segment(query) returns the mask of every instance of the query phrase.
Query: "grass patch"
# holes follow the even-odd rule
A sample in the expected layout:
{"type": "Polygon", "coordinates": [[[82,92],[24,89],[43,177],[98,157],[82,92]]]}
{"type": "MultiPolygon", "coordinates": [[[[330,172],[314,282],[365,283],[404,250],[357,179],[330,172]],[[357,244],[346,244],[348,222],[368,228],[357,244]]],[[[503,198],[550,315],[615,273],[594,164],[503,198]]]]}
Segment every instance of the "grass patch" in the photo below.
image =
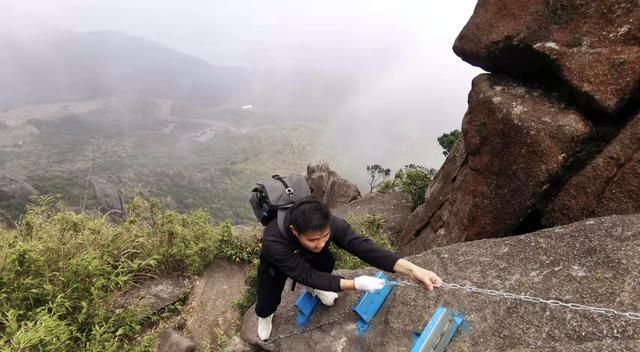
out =
{"type": "Polygon", "coordinates": [[[257,246],[243,243],[242,247],[230,236],[231,226],[228,222],[216,225],[211,224],[208,212],[200,210],[184,215],[162,208],[159,202],[137,199],[128,205],[128,217],[124,223],[117,225],[106,222],[103,217],[72,213],[54,197],[39,197],[30,206],[15,230],[0,230],[0,351],[153,351],[155,342],[153,337],[143,335],[143,327],[163,317],[133,308],[117,312],[110,308],[110,300],[116,292],[128,289],[134,284],[152,276],[170,273],[198,274],[218,255],[234,260],[243,260],[249,256],[241,253],[257,253],[257,246]]]}
{"type": "MultiPolygon", "coordinates": [[[[389,239],[388,235],[384,230],[384,220],[381,216],[375,215],[367,215],[363,217],[357,217],[351,216],[346,219],[348,223],[352,226],[353,230],[363,236],[363,237],[371,239],[376,245],[389,250],[393,250],[393,247],[389,239]]],[[[336,259],[336,264],[335,269],[341,269],[354,270],[368,267],[369,265],[353,255],[331,243],[330,248],[336,259]]]]}
{"type": "Polygon", "coordinates": [[[247,276],[245,280],[245,284],[247,287],[241,298],[233,303],[234,308],[240,315],[244,315],[249,308],[256,302],[257,298],[257,265],[251,273],[247,276]]]}

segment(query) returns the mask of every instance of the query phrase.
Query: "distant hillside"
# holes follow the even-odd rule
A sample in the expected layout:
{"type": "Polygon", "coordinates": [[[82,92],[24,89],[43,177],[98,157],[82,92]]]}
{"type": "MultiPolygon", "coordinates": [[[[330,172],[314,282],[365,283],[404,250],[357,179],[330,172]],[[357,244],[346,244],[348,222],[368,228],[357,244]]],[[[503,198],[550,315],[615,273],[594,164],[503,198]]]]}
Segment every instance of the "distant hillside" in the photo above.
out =
{"type": "Polygon", "coordinates": [[[266,115],[281,120],[310,120],[325,119],[334,114],[356,91],[361,78],[348,74],[310,70],[276,69],[257,69],[217,66],[201,59],[148,40],[116,32],[66,32],[24,40],[0,35],[0,108],[66,101],[74,101],[111,96],[145,98],[149,97],[182,101],[201,107],[236,107],[251,105],[260,110],[266,115]]]}
{"type": "MultiPolygon", "coordinates": [[[[337,166],[327,150],[330,144],[322,139],[326,131],[323,122],[335,115],[352,95],[359,83],[357,77],[332,72],[218,67],[200,59],[147,40],[114,32],[87,32],[83,33],[60,33],[27,41],[11,39],[0,34],[0,170],[27,182],[41,194],[58,194],[74,209],[93,207],[88,179],[107,179],[128,198],[138,194],[161,198],[170,207],[186,211],[201,207],[208,208],[215,219],[230,218],[237,222],[253,222],[246,196],[256,181],[276,173],[304,172],[307,164],[324,159],[337,166]]],[[[19,213],[17,206],[0,205],[0,212],[19,213]]]]}
{"type": "Polygon", "coordinates": [[[245,69],[215,66],[205,61],[150,41],[116,32],[63,32],[27,41],[0,37],[0,106],[14,106],[37,102],[51,102],[70,98],[74,99],[113,96],[163,97],[207,105],[215,105],[249,91],[249,74],[245,69]]]}
{"type": "Polygon", "coordinates": [[[254,222],[248,203],[248,195],[255,182],[276,173],[305,173],[307,164],[326,159],[328,155],[319,139],[323,130],[323,125],[309,122],[271,122],[255,111],[223,109],[198,109],[183,103],[157,99],[111,98],[62,103],[35,105],[0,112],[0,121],[5,121],[6,128],[0,129],[0,170],[28,182],[41,194],[60,194],[65,202],[73,208],[90,209],[94,206],[87,180],[93,177],[108,179],[119,189],[127,199],[139,194],[162,199],[167,206],[183,211],[206,207],[214,219],[231,219],[237,222],[254,222]]]}

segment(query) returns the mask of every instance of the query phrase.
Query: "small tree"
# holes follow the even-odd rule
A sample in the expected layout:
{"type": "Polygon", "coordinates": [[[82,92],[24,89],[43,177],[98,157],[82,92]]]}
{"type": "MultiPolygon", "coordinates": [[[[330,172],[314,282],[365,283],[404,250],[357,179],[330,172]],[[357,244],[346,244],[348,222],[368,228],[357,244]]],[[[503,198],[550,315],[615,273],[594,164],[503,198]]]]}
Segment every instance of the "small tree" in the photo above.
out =
{"type": "Polygon", "coordinates": [[[447,133],[445,133],[439,137],[437,140],[441,147],[444,149],[443,154],[445,157],[448,156],[457,142],[462,136],[462,133],[457,129],[447,133]]]}
{"type": "Polygon", "coordinates": [[[370,187],[370,193],[381,184],[380,183],[386,179],[390,175],[391,171],[389,168],[385,168],[378,164],[374,164],[372,165],[368,165],[366,168],[369,178],[368,182],[370,187]]]}
{"type": "Polygon", "coordinates": [[[412,201],[412,210],[414,210],[424,203],[426,191],[437,171],[435,169],[413,164],[409,164],[395,174],[393,183],[398,190],[408,193],[412,201]]]}

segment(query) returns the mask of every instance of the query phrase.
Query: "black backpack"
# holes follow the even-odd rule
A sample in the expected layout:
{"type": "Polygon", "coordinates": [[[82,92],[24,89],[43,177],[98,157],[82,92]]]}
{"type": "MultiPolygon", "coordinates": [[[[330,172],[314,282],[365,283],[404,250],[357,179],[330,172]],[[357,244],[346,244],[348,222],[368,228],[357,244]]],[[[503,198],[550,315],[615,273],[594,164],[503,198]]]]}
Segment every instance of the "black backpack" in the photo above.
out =
{"type": "Polygon", "coordinates": [[[291,207],[298,201],[311,195],[311,191],[303,175],[293,175],[287,176],[273,175],[271,179],[261,183],[257,183],[257,186],[252,190],[252,194],[250,198],[250,203],[257,219],[262,225],[266,226],[276,217],[278,225],[281,232],[285,233],[284,226],[284,217],[287,209],[291,207]]]}

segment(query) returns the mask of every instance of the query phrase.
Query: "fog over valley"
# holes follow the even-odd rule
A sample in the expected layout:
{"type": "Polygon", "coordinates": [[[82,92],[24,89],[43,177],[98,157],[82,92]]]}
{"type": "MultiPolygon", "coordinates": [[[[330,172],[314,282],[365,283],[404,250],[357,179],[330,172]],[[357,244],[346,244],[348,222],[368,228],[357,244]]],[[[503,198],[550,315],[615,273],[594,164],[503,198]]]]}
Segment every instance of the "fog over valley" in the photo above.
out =
{"type": "Polygon", "coordinates": [[[473,10],[474,2],[461,0],[439,5],[417,1],[383,2],[274,2],[244,1],[232,2],[191,0],[179,3],[156,1],[64,1],[55,5],[45,1],[32,0],[5,3],[0,19],[0,170],[30,183],[40,193],[59,193],[75,207],[86,203],[87,178],[104,177],[129,195],[139,192],[166,199],[168,205],[186,210],[199,206],[211,208],[215,198],[229,200],[243,209],[231,211],[219,203],[220,217],[230,217],[238,222],[249,221],[243,194],[232,195],[229,189],[249,189],[256,178],[276,173],[305,173],[306,165],[323,160],[366,191],[366,165],[378,163],[395,171],[410,163],[438,169],[444,158],[436,137],[460,127],[471,79],[480,71],[463,63],[452,53],[451,44],[473,10]]]}

